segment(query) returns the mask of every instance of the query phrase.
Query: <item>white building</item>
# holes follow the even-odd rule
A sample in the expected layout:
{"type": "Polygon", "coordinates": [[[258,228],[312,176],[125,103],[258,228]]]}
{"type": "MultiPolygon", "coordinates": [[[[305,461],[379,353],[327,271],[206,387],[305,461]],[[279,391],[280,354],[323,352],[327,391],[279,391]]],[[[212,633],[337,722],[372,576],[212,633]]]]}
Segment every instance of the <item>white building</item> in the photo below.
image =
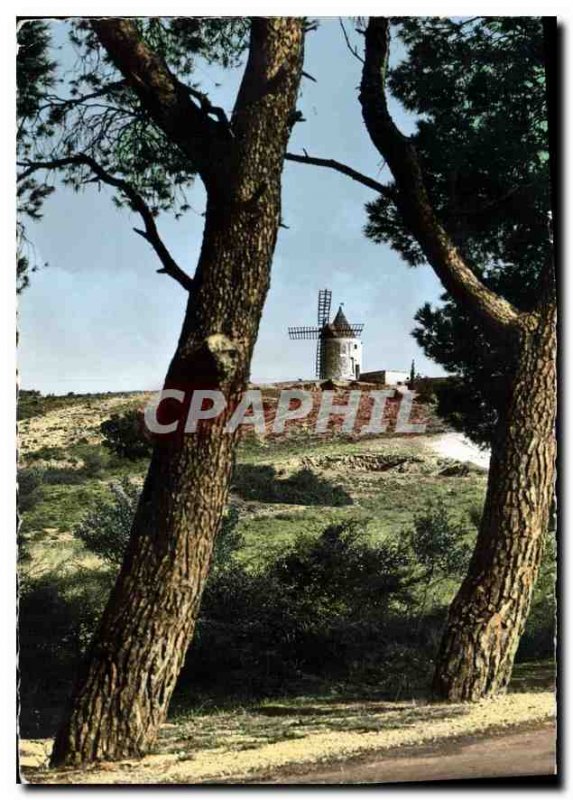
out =
{"type": "Polygon", "coordinates": [[[387,370],[380,370],[361,374],[360,376],[360,380],[379,384],[386,386],[396,386],[405,385],[410,379],[410,373],[405,371],[387,370]]]}

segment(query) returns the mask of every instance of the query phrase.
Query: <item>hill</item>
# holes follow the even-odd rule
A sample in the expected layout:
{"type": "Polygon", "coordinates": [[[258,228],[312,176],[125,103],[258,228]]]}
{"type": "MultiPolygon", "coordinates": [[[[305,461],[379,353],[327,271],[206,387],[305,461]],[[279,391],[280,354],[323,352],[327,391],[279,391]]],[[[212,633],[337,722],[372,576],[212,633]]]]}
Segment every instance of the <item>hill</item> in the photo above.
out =
{"type": "MultiPolygon", "coordinates": [[[[325,434],[314,434],[317,406],[302,423],[286,429],[285,434],[261,437],[247,434],[240,445],[230,501],[241,509],[241,530],[245,535],[248,550],[256,554],[258,540],[265,532],[265,550],[276,548],[301,532],[318,532],[327,521],[338,521],[357,516],[369,520],[373,535],[396,534],[431,500],[442,499],[460,520],[481,505],[485,484],[484,471],[473,466],[458,468],[455,460],[438,454],[448,428],[436,417],[430,404],[416,404],[412,420],[428,422],[426,435],[395,435],[392,431],[399,399],[390,398],[385,416],[391,432],[374,436],[341,435],[340,421],[335,418],[325,434]],[[414,499],[409,491],[414,481],[417,491],[414,499]],[[272,521],[272,536],[267,536],[267,527],[272,521]],[[463,480],[453,482],[451,478],[463,475],[463,480]]],[[[107,493],[109,484],[126,476],[141,482],[147,465],[145,458],[132,462],[110,455],[102,446],[101,423],[112,415],[141,408],[154,397],[150,392],[86,395],[48,396],[24,392],[20,394],[19,457],[21,488],[26,493],[20,533],[36,554],[35,569],[40,571],[79,556],[81,550],[70,534],[84,514],[107,493]],[[27,478],[31,473],[42,474],[42,486],[27,493],[27,478]]],[[[293,385],[284,383],[261,387],[267,415],[272,419],[280,391],[293,385]]],[[[318,383],[295,384],[320,398],[321,390],[318,383]]],[[[356,427],[365,423],[360,409],[356,427]]]]}
{"type": "MultiPolygon", "coordinates": [[[[123,766],[108,775],[110,782],[134,781],[196,782],[273,774],[274,768],[340,758],[386,747],[551,717],[551,695],[546,692],[473,714],[453,707],[441,711],[424,700],[445,612],[460,579],[460,565],[449,571],[438,564],[456,544],[470,550],[485,491],[487,456],[444,427],[427,401],[415,405],[412,419],[429,423],[424,434],[396,434],[394,427],[399,398],[391,396],[386,418],[389,431],[376,435],[343,434],[337,421],[323,434],[314,433],[315,416],[277,436],[245,435],[239,446],[228,503],[235,513],[235,551],[211,581],[204,601],[207,607],[157,750],[136,772],[123,766]],[[413,556],[412,537],[418,524],[423,540],[413,556]],[[423,552],[438,571],[432,579],[424,569],[423,552]],[[329,595],[321,581],[331,582],[334,595],[329,595]],[[460,537],[441,542],[442,534],[460,537]]],[[[44,765],[54,727],[76,666],[113,580],[114,569],[85,547],[76,532],[82,519],[111,501],[111,487],[124,479],[141,486],[148,460],[119,458],[103,446],[100,424],[112,415],[143,407],[153,395],[140,393],[52,397],[21,394],[19,466],[21,617],[21,728],[26,766],[44,765]]],[[[552,560],[539,588],[521,659],[546,657],[552,641],[552,560]]],[[[102,782],[102,774],[61,775],[40,770],[26,773],[33,782],[102,782]]],[[[273,416],[280,390],[293,385],[262,386],[266,417],[273,416]]],[[[323,388],[307,384],[318,402],[323,388]]],[[[541,687],[551,682],[551,665],[541,687]]],[[[343,395],[352,387],[333,387],[343,395]]]]}

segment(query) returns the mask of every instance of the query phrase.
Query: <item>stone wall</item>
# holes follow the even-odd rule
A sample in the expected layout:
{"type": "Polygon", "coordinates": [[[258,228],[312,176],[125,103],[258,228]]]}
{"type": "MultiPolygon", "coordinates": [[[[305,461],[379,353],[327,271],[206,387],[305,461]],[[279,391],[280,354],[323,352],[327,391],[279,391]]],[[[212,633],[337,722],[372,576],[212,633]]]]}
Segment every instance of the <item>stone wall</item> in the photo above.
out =
{"type": "Polygon", "coordinates": [[[351,338],[334,337],[324,339],[324,354],[323,375],[324,379],[341,380],[356,380],[360,373],[362,361],[362,344],[359,339],[351,338]]]}

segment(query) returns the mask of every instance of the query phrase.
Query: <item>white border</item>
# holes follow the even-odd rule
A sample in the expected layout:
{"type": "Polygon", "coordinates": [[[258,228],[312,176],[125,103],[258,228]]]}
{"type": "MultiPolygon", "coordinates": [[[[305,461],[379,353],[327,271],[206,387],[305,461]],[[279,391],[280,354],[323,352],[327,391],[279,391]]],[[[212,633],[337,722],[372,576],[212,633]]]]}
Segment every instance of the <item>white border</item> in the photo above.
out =
{"type": "MultiPolygon", "coordinates": [[[[462,16],[479,14],[496,16],[557,15],[565,28],[563,76],[566,83],[563,98],[571,94],[571,45],[568,28],[572,15],[570,2],[541,3],[524,0],[517,2],[470,2],[463,0],[436,2],[425,0],[374,2],[356,4],[336,2],[265,2],[249,0],[240,3],[211,0],[165,0],[161,2],[146,0],[120,0],[82,3],[65,0],[21,0],[17,3],[6,2],[0,11],[0,46],[1,106],[4,118],[0,131],[2,150],[0,165],[2,244],[4,257],[0,269],[0,348],[3,377],[0,411],[2,454],[0,478],[0,509],[2,516],[0,562],[3,572],[0,580],[3,657],[0,661],[3,711],[0,723],[0,785],[6,798],[19,795],[23,788],[15,785],[15,687],[14,683],[15,602],[14,470],[15,466],[14,444],[15,396],[14,390],[15,360],[14,244],[15,212],[12,188],[14,184],[14,139],[13,114],[15,90],[15,16],[120,15],[274,15],[282,13],[311,16],[352,16],[373,14],[404,15],[462,16]]],[[[566,389],[570,386],[570,371],[566,363],[566,350],[572,340],[573,281],[566,279],[566,269],[569,265],[569,234],[573,221],[570,207],[566,202],[572,182],[571,160],[566,156],[562,214],[563,253],[561,303],[570,313],[563,313],[562,347],[561,437],[561,467],[562,471],[561,502],[565,507],[561,519],[562,553],[565,557],[561,569],[562,641],[571,642],[572,626],[566,589],[573,581],[573,563],[567,541],[573,528],[569,523],[571,516],[565,498],[573,498],[573,480],[564,463],[569,463],[570,443],[566,424],[569,418],[570,405],[566,389]]],[[[563,691],[561,697],[561,716],[564,740],[562,744],[562,764],[565,769],[573,763],[569,720],[570,694],[563,691]]],[[[562,140],[565,151],[571,138],[571,104],[570,100],[563,120],[562,140]]],[[[394,789],[390,786],[382,788],[386,796],[399,792],[401,797],[432,790],[427,784],[424,788],[394,789]]],[[[494,797],[508,790],[492,787],[479,789],[478,793],[494,797]]],[[[70,788],[53,788],[52,796],[69,795],[70,788]]],[[[566,647],[563,643],[561,674],[565,679],[566,647]]],[[[101,787],[91,796],[97,796],[113,787],[101,787]]],[[[163,794],[170,790],[159,786],[156,791],[163,794]]],[[[345,792],[361,791],[350,787],[345,792]]],[[[469,782],[468,790],[476,791],[469,782]]]]}
{"type": "Polygon", "coordinates": [[[372,0],[355,5],[348,2],[325,2],[321,0],[279,0],[245,0],[241,2],[198,0],[191,3],[184,0],[165,0],[161,3],[156,0],[103,0],[80,3],[67,0],[51,0],[50,4],[42,0],[20,0],[20,3],[6,3],[1,13],[13,6],[12,16],[43,16],[52,14],[56,16],[123,15],[143,16],[150,15],[207,15],[236,16],[259,15],[270,16],[282,14],[311,16],[361,16],[386,14],[392,16],[417,15],[440,16],[471,16],[475,15],[494,16],[558,15],[567,18],[569,5],[562,1],[543,4],[529,0],[518,2],[496,2],[492,0],[482,0],[478,3],[473,0],[410,0],[406,3],[395,0],[387,0],[383,3],[372,0]]]}

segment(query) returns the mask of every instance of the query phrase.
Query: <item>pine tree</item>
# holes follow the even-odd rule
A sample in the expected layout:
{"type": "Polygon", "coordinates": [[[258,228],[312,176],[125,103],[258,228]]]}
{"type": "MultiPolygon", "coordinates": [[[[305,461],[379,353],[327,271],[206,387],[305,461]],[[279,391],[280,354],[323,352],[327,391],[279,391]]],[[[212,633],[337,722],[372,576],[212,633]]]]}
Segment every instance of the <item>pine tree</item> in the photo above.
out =
{"type": "MultiPolygon", "coordinates": [[[[223,432],[230,412],[247,386],[251,358],[269,282],[271,263],[279,226],[283,159],[293,122],[302,63],[304,24],[297,18],[214,19],[125,19],[114,17],[73,22],[71,35],[80,54],[75,75],[63,96],[47,98],[45,114],[57,137],[38,135],[33,149],[20,154],[20,180],[57,168],[76,189],[102,182],[117,190],[116,200],[138,214],[144,225],[138,231],[159,256],[162,272],[177,281],[188,298],[181,334],[165,380],[165,388],[221,390],[228,400],[228,412],[195,433],[166,437],[156,442],[121,569],[81,671],[53,748],[52,765],[75,765],[142,755],[152,746],[168,706],[193,631],[227,494],[237,435],[223,432]],[[162,209],[185,211],[185,191],[197,174],[208,193],[203,244],[193,276],[176,263],[159,233],[155,215],[162,209]],[[192,84],[194,55],[204,53],[225,63],[243,48],[245,27],[249,29],[248,57],[231,119],[192,84]]],[[[181,424],[183,410],[178,407],[164,411],[181,424]]]]}
{"type": "Polygon", "coordinates": [[[506,369],[491,433],[492,454],[483,516],[467,575],[451,607],[435,671],[434,688],[438,696],[454,700],[476,700],[503,690],[509,682],[516,652],[527,617],[548,526],[555,481],[556,353],[556,298],[552,235],[548,203],[549,191],[546,149],[547,111],[538,84],[544,82],[547,49],[539,48],[541,19],[481,18],[466,21],[413,19],[402,23],[406,40],[412,33],[414,50],[401,98],[423,113],[419,136],[406,137],[397,128],[388,109],[386,89],[390,43],[390,20],[373,16],[364,28],[365,47],[359,98],[367,132],[392,174],[393,184],[383,184],[335,160],[290,154],[288,160],[334,169],[378,192],[379,197],[370,207],[369,236],[389,242],[412,264],[427,262],[438,276],[456,313],[471,320],[475,334],[466,353],[481,347],[482,370],[493,350],[498,364],[503,353],[506,369]],[[511,252],[516,256],[508,271],[521,276],[521,284],[533,287],[528,304],[521,306],[493,288],[484,271],[499,270],[499,258],[511,252]],[[536,183],[536,202],[519,206],[531,212],[523,215],[523,229],[513,238],[522,210],[506,217],[503,196],[498,194],[500,181],[508,183],[503,191],[520,198],[536,183]],[[519,147],[498,146],[500,136],[515,126],[541,150],[529,164],[519,159],[519,147]],[[492,115],[483,98],[498,92],[497,69],[505,81],[509,71],[514,88],[506,86],[492,115]],[[537,26],[538,34],[529,40],[520,33],[523,26],[537,26]],[[525,125],[532,106],[538,123],[532,131],[525,125]],[[513,91],[516,116],[502,105],[513,91]],[[496,164],[491,175],[482,165],[490,157],[496,164]],[[530,60],[534,65],[535,86],[531,86],[530,60]],[[441,135],[448,125],[451,129],[449,139],[441,135]],[[528,252],[520,250],[529,236],[528,252]],[[451,58],[450,45],[458,54],[451,58]],[[462,60],[469,70],[459,68],[462,60]]]}

